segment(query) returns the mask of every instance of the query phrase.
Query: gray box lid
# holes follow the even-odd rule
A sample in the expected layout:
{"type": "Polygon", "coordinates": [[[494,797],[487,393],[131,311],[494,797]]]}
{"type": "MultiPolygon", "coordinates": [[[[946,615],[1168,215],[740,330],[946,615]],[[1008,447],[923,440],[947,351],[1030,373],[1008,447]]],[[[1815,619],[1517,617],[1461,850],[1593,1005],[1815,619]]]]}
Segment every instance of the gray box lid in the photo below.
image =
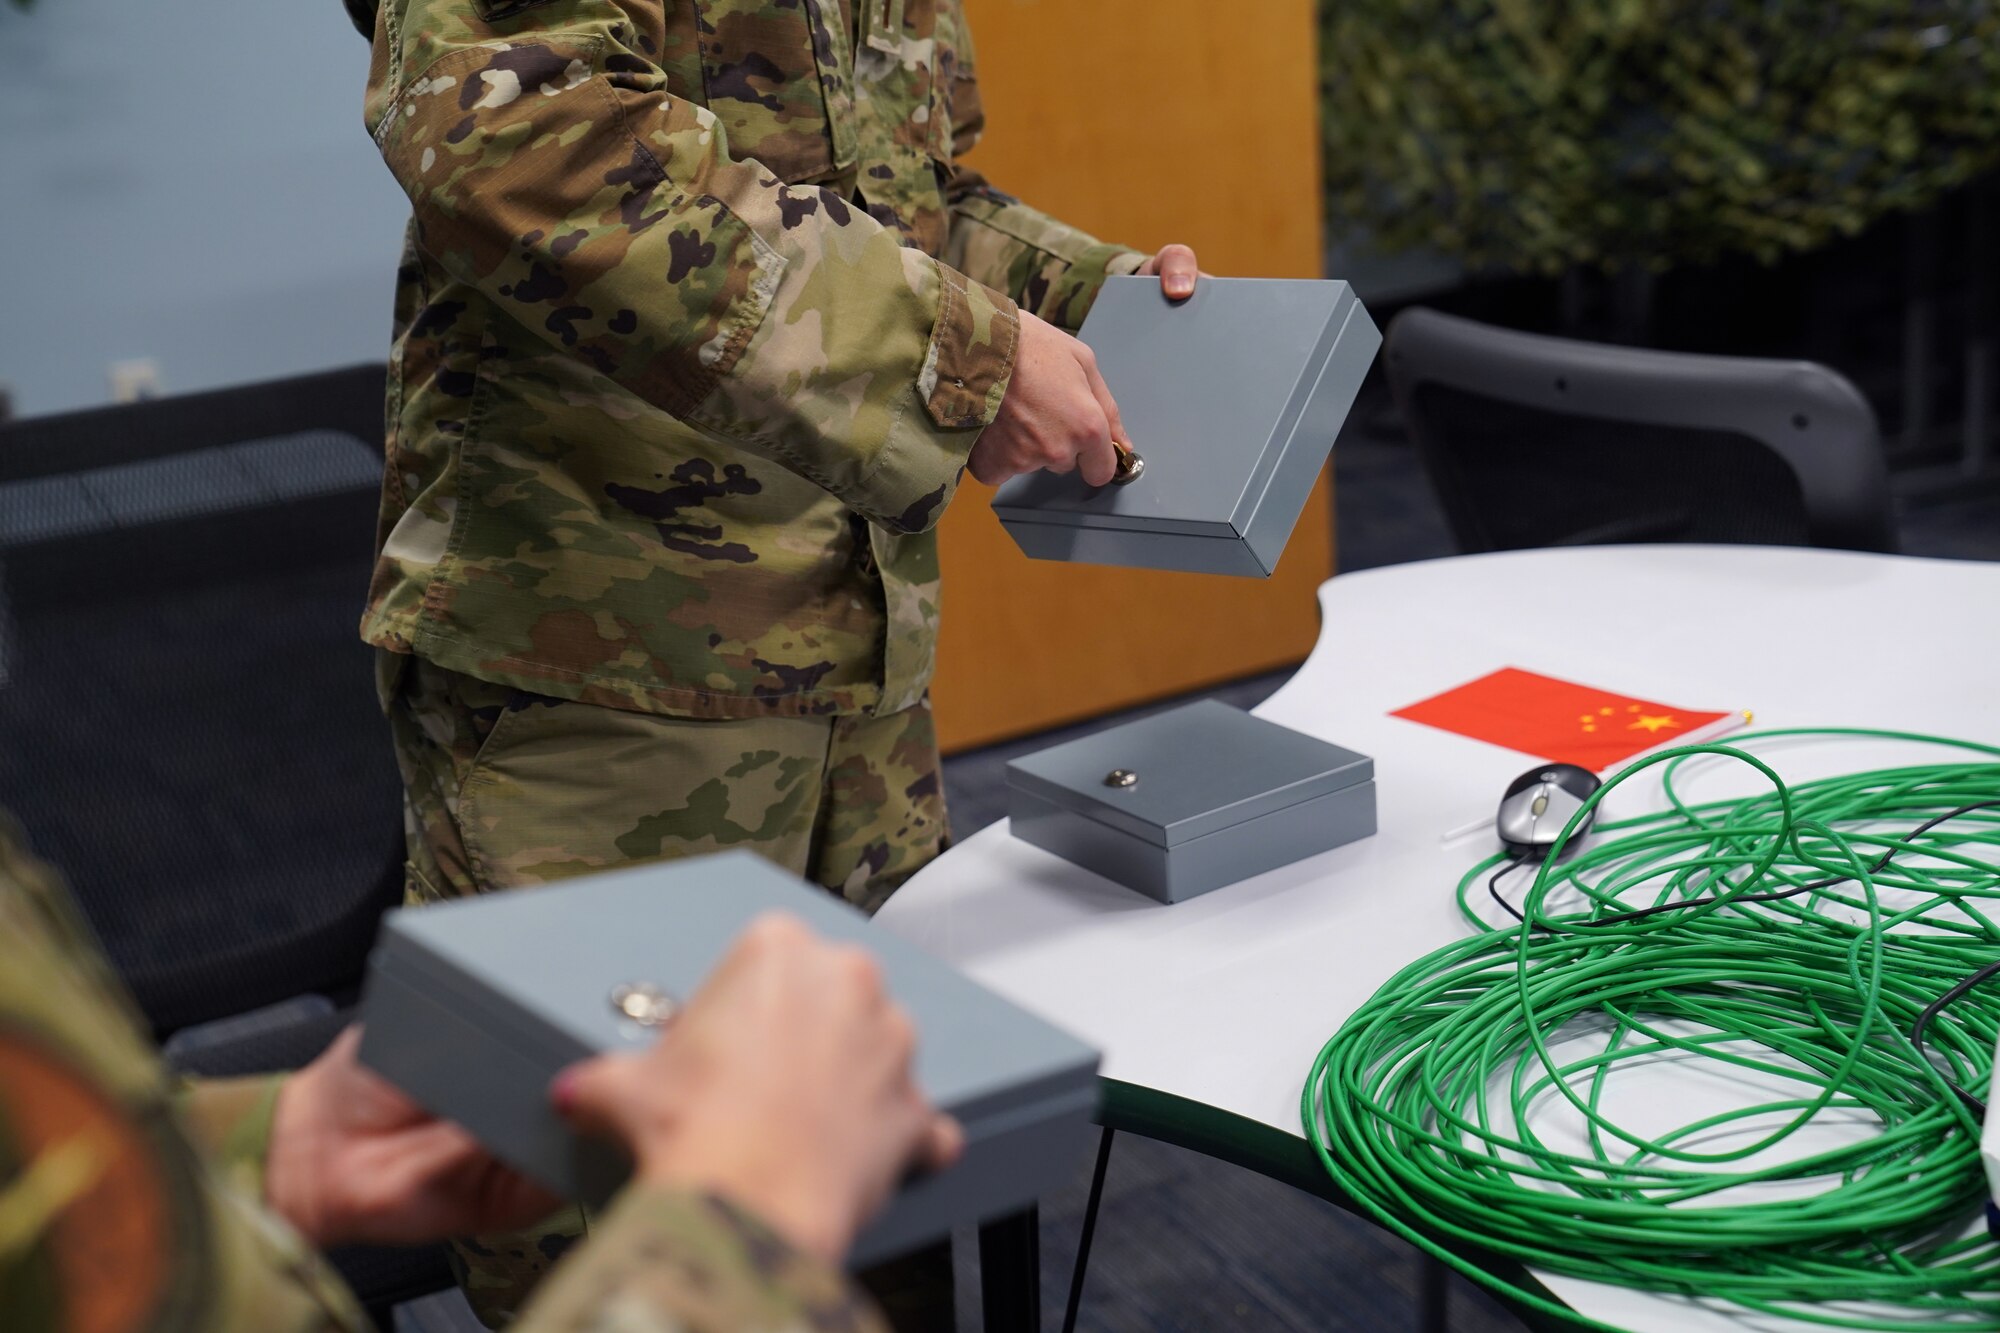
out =
{"type": "Polygon", "coordinates": [[[1092,1077],[1098,1052],[869,922],[861,913],[746,850],[652,865],[524,892],[499,894],[390,913],[372,965],[431,992],[484,1029],[509,1033],[520,1049],[561,1065],[593,1052],[645,1047],[658,1035],[616,1014],[608,999],[612,986],[645,981],[685,1001],[752,917],[770,909],[793,913],[825,937],[862,944],[880,961],[889,993],[912,1015],[920,1034],[914,1077],[931,1101],[971,1124],[1092,1077]]]}
{"type": "Polygon", "coordinates": [[[1209,699],[1124,724],[1011,761],[1007,766],[1008,782],[1087,817],[1160,846],[1170,847],[1373,778],[1373,759],[1209,699]],[[1106,785],[1106,777],[1116,769],[1137,774],[1137,782],[1127,787],[1106,785]]]}
{"type": "MultiPolygon", "coordinates": [[[[1283,279],[1202,279],[1190,299],[1169,303],[1156,278],[1116,277],[1106,280],[1078,336],[1093,350],[1134,445],[1146,460],[1146,474],[1133,485],[1091,488],[1076,474],[1033,473],[1003,484],[991,505],[1004,522],[1061,523],[1073,526],[1234,538],[1246,536],[1344,329],[1357,315],[1373,338],[1373,327],[1347,282],[1283,279]]],[[[1334,441],[1326,438],[1296,441],[1296,447],[1316,449],[1322,461],[1334,441]]]]}

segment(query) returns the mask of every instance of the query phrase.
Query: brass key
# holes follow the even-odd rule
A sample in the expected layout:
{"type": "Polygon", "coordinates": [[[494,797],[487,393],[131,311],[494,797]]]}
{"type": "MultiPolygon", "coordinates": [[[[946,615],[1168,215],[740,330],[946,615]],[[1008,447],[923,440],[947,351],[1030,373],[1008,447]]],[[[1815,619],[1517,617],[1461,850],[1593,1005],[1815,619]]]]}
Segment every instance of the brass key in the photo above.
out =
{"type": "Polygon", "coordinates": [[[1128,443],[1114,438],[1112,443],[1117,454],[1116,470],[1110,484],[1120,486],[1128,485],[1139,480],[1144,473],[1146,465],[1145,460],[1128,443]]]}

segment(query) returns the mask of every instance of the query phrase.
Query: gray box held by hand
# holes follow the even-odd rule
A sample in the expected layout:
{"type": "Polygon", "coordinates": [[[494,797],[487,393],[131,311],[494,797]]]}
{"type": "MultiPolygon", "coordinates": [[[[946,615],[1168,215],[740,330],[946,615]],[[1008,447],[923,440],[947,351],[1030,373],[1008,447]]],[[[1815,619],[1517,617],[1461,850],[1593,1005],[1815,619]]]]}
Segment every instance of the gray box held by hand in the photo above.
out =
{"type": "Polygon", "coordinates": [[[1078,336],[1093,349],[1145,471],[1129,485],[1089,486],[1076,474],[1034,473],[1001,486],[991,506],[1016,543],[1032,558],[1210,573],[1267,576],[1274,571],[1382,338],[1345,281],[1203,278],[1188,301],[1168,302],[1156,278],[1114,277],[1105,283],[1078,336]]]}
{"type": "Polygon", "coordinates": [[[909,1181],[857,1242],[850,1260],[860,1266],[943,1237],[955,1225],[1016,1211],[1070,1176],[1090,1142],[1098,1053],[870,923],[862,914],[745,850],[633,869],[547,887],[392,912],[373,955],[364,1002],[361,1059],[433,1113],[461,1124],[502,1159],[567,1197],[603,1204],[630,1173],[617,1151],[572,1134],[550,1107],[548,1085],[561,1068],[597,1053],[644,1048],[660,1034],[647,1023],[693,993],[753,916],[773,908],[794,914],[823,936],[861,944],[882,963],[888,990],[913,1018],[920,1036],[915,1078],[928,1097],[964,1125],[967,1151],[952,1169],[909,1181]]]}
{"type": "Polygon", "coordinates": [[[1375,833],[1376,805],[1372,759],[1208,699],[1086,736],[1008,763],[1012,835],[1165,903],[1178,902],[1375,833]]]}

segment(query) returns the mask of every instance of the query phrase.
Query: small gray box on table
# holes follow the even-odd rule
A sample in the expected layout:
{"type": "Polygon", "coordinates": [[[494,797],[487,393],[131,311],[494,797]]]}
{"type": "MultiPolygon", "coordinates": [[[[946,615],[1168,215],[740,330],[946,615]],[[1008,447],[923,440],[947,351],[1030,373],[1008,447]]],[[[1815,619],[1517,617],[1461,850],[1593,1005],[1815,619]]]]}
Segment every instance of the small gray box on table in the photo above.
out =
{"type": "Polygon", "coordinates": [[[1267,576],[1273,572],[1382,339],[1345,281],[1202,278],[1191,299],[1167,302],[1156,278],[1116,277],[1106,281],[1078,336],[1092,349],[1146,471],[1130,485],[1091,488],[1078,475],[1030,474],[1005,483],[992,500],[993,511],[1022,550],[1032,558],[1209,573],[1267,576]]]}
{"type": "Polygon", "coordinates": [[[630,1171],[616,1151],[573,1135],[549,1106],[549,1082],[566,1065],[602,1052],[646,1047],[658,1034],[621,1013],[612,996],[622,986],[649,986],[681,1000],[692,993],[750,919],[767,910],[789,911],[823,936],[862,944],[881,962],[890,994],[911,1014],[920,1035],[915,1078],[934,1104],[958,1117],[966,1133],[966,1152],[952,1169],[910,1181],[856,1243],[851,1262],[863,1265],[939,1238],[953,1226],[1014,1212],[1069,1176],[1087,1146],[1096,1099],[1097,1052],[873,925],[862,914],[746,851],[627,870],[543,888],[392,912],[370,961],[360,1058],[433,1113],[461,1124],[494,1153],[553,1190],[596,1204],[607,1200],[630,1171]]]}
{"type": "Polygon", "coordinates": [[[1134,721],[1009,762],[1010,822],[1013,835],[1164,903],[1178,902],[1375,833],[1376,809],[1372,759],[1208,699],[1134,721]]]}

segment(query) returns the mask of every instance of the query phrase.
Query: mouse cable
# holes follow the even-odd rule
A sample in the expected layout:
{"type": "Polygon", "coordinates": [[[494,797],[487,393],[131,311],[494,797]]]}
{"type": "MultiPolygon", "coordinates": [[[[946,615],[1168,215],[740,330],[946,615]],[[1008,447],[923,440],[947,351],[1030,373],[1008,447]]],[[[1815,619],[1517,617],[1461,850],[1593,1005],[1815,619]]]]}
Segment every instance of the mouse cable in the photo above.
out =
{"type": "MultiPolygon", "coordinates": [[[[2000,959],[1983,966],[1938,997],[1921,1012],[1913,1025],[1912,1044],[1928,1058],[1929,1054],[1925,1047],[1925,1036],[1928,1028],[1944,1011],[1983,982],[2000,973],[2000,959]]],[[[1987,1110],[1986,1102],[1955,1081],[1951,1085],[1960,1098],[1983,1120],[1987,1110]]]]}
{"type": "Polygon", "coordinates": [[[1487,888],[1492,900],[1496,903],[1516,921],[1525,924],[1525,919],[1522,913],[1503,897],[1499,891],[1499,881],[1514,870],[1522,866],[1533,864],[1524,857],[1517,856],[1506,859],[1487,881],[1487,888]]]}

